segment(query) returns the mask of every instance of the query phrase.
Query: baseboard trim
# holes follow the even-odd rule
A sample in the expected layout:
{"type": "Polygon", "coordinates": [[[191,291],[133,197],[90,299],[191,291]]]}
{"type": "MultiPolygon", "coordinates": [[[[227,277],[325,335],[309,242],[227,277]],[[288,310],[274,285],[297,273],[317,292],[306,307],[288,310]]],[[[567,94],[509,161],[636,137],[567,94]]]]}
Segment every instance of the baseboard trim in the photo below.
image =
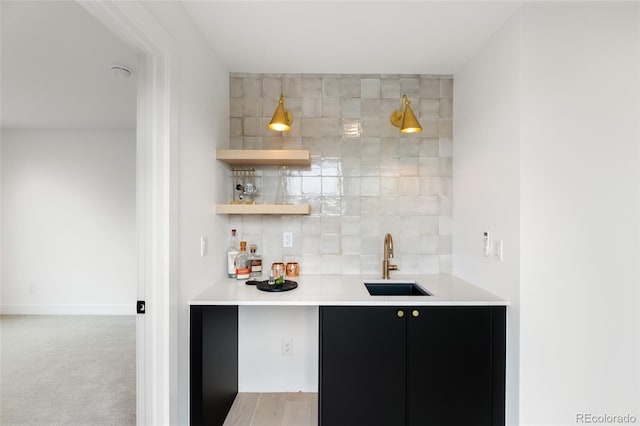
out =
{"type": "Polygon", "coordinates": [[[45,304],[0,304],[0,314],[3,315],[136,315],[136,306],[133,301],[131,304],[65,304],[61,305],[45,304]]]}

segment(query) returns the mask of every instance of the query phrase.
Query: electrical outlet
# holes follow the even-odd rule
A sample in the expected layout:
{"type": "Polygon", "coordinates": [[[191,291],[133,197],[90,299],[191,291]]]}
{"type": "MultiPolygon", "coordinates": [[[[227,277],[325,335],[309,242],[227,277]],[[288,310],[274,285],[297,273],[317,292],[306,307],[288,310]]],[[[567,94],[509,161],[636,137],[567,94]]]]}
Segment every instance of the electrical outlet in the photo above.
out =
{"type": "Polygon", "coordinates": [[[285,356],[293,356],[293,339],[283,339],[282,342],[282,355],[285,356]]]}
{"type": "Polygon", "coordinates": [[[293,246],[293,232],[292,232],[286,231],[288,232],[283,232],[283,247],[288,248],[294,247],[293,246]]]}

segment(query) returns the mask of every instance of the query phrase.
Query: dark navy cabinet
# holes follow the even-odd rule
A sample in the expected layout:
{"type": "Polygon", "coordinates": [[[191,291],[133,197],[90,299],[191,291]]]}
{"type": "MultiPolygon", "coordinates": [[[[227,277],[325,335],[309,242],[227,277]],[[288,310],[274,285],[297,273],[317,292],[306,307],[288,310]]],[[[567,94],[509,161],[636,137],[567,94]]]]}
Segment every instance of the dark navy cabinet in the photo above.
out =
{"type": "Polygon", "coordinates": [[[424,426],[505,426],[505,368],[506,310],[504,306],[433,306],[411,307],[325,306],[320,308],[319,405],[320,425],[329,426],[341,424],[375,426],[399,425],[424,426]]]}
{"type": "MultiPolygon", "coordinates": [[[[505,338],[506,307],[502,306],[432,306],[410,307],[368,306],[319,306],[319,425],[324,426],[402,426],[505,426],[505,338]]],[[[222,425],[238,391],[238,305],[191,305],[190,310],[190,425],[222,425]]]]}
{"type": "Polygon", "coordinates": [[[390,307],[320,307],[319,406],[320,424],[325,425],[401,425],[405,423],[406,375],[406,326],[404,318],[397,318],[397,309],[390,307]]]}
{"type": "Polygon", "coordinates": [[[203,425],[214,426],[223,424],[237,394],[238,390],[238,306],[190,306],[190,425],[194,426],[203,425]]]}

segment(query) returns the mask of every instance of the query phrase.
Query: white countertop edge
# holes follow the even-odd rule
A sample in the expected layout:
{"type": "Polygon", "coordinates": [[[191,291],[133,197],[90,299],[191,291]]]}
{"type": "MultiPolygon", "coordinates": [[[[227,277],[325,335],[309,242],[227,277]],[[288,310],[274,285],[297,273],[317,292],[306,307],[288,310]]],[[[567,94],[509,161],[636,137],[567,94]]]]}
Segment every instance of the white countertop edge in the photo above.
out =
{"type": "Polygon", "coordinates": [[[417,301],[412,300],[408,301],[404,300],[400,301],[391,300],[353,301],[254,301],[247,301],[240,300],[236,301],[188,301],[189,306],[294,306],[389,306],[510,306],[510,302],[502,300],[498,301],[417,301]]]}
{"type": "Polygon", "coordinates": [[[362,281],[378,281],[379,277],[368,275],[304,275],[294,279],[299,283],[298,288],[285,292],[262,292],[251,286],[247,286],[244,281],[223,278],[188,302],[189,306],[200,305],[277,306],[509,306],[510,302],[452,275],[421,275],[409,276],[395,275],[392,280],[415,281],[434,295],[430,296],[370,296],[362,281]]]}

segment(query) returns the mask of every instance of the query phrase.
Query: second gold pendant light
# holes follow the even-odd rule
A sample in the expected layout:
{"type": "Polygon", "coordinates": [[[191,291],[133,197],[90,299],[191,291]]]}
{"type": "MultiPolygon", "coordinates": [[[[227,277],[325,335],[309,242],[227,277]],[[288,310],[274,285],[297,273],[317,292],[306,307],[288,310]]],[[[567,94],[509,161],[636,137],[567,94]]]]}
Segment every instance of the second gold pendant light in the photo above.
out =
{"type": "Polygon", "coordinates": [[[394,111],[391,116],[391,123],[395,126],[400,128],[400,132],[405,133],[414,133],[421,132],[422,128],[410,106],[410,102],[405,94],[402,97],[402,105],[403,109],[394,111]]]}
{"type": "Polygon", "coordinates": [[[284,108],[284,98],[282,93],[278,105],[274,114],[268,126],[271,130],[278,131],[289,131],[293,118],[292,114],[284,108]]]}

